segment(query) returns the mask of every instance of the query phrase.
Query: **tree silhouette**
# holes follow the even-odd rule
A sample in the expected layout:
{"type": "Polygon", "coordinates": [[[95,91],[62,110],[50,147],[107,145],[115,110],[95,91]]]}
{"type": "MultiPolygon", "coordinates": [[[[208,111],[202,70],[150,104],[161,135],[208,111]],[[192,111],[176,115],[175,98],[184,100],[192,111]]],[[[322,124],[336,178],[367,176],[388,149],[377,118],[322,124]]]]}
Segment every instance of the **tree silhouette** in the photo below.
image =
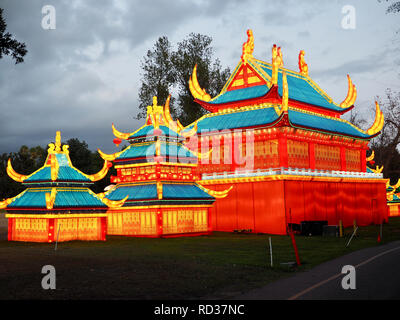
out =
{"type": "Polygon", "coordinates": [[[23,62],[23,58],[27,52],[25,43],[20,42],[15,39],[9,32],[6,32],[7,25],[3,17],[3,9],[0,8],[0,59],[5,55],[11,56],[15,60],[15,64],[23,62]]]}

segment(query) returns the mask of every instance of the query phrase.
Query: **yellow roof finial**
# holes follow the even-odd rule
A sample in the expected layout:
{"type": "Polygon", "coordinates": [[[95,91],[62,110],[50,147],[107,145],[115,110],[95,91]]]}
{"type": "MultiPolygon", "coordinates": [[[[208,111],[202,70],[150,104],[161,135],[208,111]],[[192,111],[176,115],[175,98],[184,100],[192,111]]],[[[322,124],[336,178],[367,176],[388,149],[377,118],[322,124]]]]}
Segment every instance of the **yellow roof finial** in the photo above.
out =
{"type": "Polygon", "coordinates": [[[305,52],[303,51],[305,50],[301,50],[299,53],[298,61],[300,73],[306,76],[308,76],[308,66],[304,59],[305,52]]]}
{"type": "Polygon", "coordinates": [[[56,132],[55,143],[55,152],[61,152],[61,135],[60,131],[58,131],[56,132]]]}
{"type": "Polygon", "coordinates": [[[278,53],[278,49],[275,43],[272,48],[272,70],[271,81],[273,85],[277,85],[278,79],[278,70],[280,62],[279,63],[278,53]]]}
{"type": "Polygon", "coordinates": [[[254,38],[253,33],[251,29],[248,29],[247,32],[248,37],[247,41],[243,43],[242,50],[242,54],[241,59],[244,64],[246,64],[248,58],[252,57],[252,56],[254,49],[254,38]]]}
{"type": "Polygon", "coordinates": [[[157,105],[157,96],[153,96],[153,107],[156,107],[157,105]]]}

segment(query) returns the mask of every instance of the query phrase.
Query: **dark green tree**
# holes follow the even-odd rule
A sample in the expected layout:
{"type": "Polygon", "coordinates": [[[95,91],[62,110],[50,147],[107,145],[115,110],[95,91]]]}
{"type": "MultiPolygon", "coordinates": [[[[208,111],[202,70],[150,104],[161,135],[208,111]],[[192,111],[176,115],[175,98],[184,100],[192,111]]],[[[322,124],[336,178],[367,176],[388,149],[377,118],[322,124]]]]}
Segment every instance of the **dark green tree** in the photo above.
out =
{"type": "MultiPolygon", "coordinates": [[[[157,96],[159,103],[164,103],[171,91],[175,81],[174,69],[171,60],[171,46],[167,37],[163,36],[157,40],[152,50],[148,50],[146,55],[141,62],[141,67],[143,71],[142,78],[142,84],[139,90],[139,108],[140,112],[137,116],[138,119],[146,117],[146,110],[147,106],[152,104],[152,97],[157,96]]],[[[170,100],[171,112],[174,112],[173,105],[173,99],[170,100]]]]}
{"type": "Polygon", "coordinates": [[[400,156],[398,148],[400,144],[400,92],[394,92],[388,88],[386,91],[386,99],[384,100],[378,98],[379,103],[385,118],[385,122],[381,133],[371,141],[371,147],[375,152],[375,161],[378,166],[384,165],[383,173],[385,178],[391,178],[392,183],[397,182],[397,179],[400,178],[400,156]]]}
{"type": "MultiPolygon", "coordinates": [[[[396,1],[394,2],[387,7],[386,13],[395,13],[400,12],[400,1],[396,1]]],[[[383,2],[383,1],[387,2],[390,0],[378,0],[379,2],[383,2]]]]}
{"type": "Polygon", "coordinates": [[[225,84],[230,74],[229,68],[223,69],[218,58],[213,60],[212,38],[205,35],[190,33],[188,37],[182,41],[178,43],[176,51],[172,55],[172,60],[176,74],[176,83],[178,91],[179,118],[183,125],[188,125],[206,113],[205,109],[195,103],[189,89],[189,78],[193,71],[193,67],[197,64],[197,73],[199,84],[212,96],[217,95],[225,84]]]}
{"type": "Polygon", "coordinates": [[[157,95],[159,104],[163,104],[169,94],[172,93],[171,102],[171,110],[174,116],[178,116],[183,125],[189,124],[207,112],[201,106],[195,103],[189,89],[189,79],[195,65],[197,64],[198,76],[198,80],[201,86],[212,96],[218,94],[227,80],[230,74],[229,68],[223,69],[219,60],[213,58],[212,38],[208,36],[199,34],[191,33],[185,39],[178,43],[176,51],[173,51],[167,37],[162,37],[158,39],[152,51],[149,50],[142,63],[143,74],[141,87],[139,91],[139,106],[140,112],[137,118],[143,118],[146,113],[146,107],[152,103],[152,96],[157,95]],[[176,94],[176,100],[173,98],[176,94]]]}
{"type": "Polygon", "coordinates": [[[12,34],[6,31],[7,25],[3,17],[3,9],[0,8],[0,59],[5,55],[11,56],[15,60],[15,64],[23,62],[23,58],[27,52],[25,43],[20,42],[15,39],[12,34]]]}

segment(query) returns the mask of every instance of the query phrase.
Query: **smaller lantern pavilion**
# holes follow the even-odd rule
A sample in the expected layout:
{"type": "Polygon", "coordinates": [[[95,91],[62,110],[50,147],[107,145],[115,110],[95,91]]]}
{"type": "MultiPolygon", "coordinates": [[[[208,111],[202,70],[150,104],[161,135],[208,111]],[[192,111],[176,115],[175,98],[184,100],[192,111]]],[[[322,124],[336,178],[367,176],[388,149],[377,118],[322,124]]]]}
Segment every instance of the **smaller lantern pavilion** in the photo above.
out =
{"type": "Polygon", "coordinates": [[[125,199],[115,202],[104,198],[103,194],[97,195],[88,188],[93,182],[103,179],[106,175],[111,164],[105,161],[103,167],[98,173],[91,175],[85,174],[73,166],[69,154],[68,145],[61,146],[61,133],[57,130],[55,142],[49,144],[48,153],[45,163],[41,168],[29,175],[23,175],[15,172],[11,164],[11,159],[8,160],[7,173],[12,179],[25,185],[27,189],[15,197],[7,199],[0,203],[0,207],[6,210],[6,218],[8,218],[8,241],[46,242],[77,240],[106,240],[106,212],[109,207],[117,207],[122,205],[125,199]]]}
{"type": "MultiPolygon", "coordinates": [[[[387,179],[386,186],[386,194],[388,210],[388,216],[392,217],[393,216],[400,216],[400,178],[395,185],[390,185],[390,179],[387,179]]],[[[375,168],[371,167],[375,165],[374,157],[375,155],[373,150],[371,154],[367,159],[367,172],[370,173],[381,174],[383,170],[384,166],[375,166],[375,168]]]]}
{"type": "Polygon", "coordinates": [[[111,208],[108,212],[107,233],[111,235],[143,236],[150,237],[166,237],[209,234],[211,230],[210,217],[210,209],[216,198],[222,198],[226,196],[230,189],[222,191],[211,191],[199,185],[194,181],[200,179],[197,169],[197,160],[199,155],[191,151],[183,145],[185,137],[180,134],[182,127],[179,122],[172,120],[169,109],[169,96],[164,107],[157,105],[157,98],[153,97],[153,106],[148,106],[146,123],[137,130],[131,133],[121,133],[112,126],[114,134],[119,141],[126,140],[131,144],[120,152],[110,155],[98,151],[105,161],[113,161],[118,175],[111,177],[111,183],[117,184],[105,193],[105,198],[115,202],[128,197],[124,205],[118,208],[111,208]]]}

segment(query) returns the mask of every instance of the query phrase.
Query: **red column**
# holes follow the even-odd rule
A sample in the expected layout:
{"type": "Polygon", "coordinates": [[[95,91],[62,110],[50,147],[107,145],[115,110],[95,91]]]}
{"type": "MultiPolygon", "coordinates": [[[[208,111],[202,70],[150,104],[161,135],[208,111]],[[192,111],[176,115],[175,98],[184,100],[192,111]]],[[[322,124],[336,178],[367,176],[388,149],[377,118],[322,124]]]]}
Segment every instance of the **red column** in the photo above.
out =
{"type": "Polygon", "coordinates": [[[309,142],[309,168],[313,170],[315,170],[315,164],[316,166],[315,157],[315,143],[313,142],[309,142]]]}
{"type": "MultiPolygon", "coordinates": [[[[229,139],[230,140],[225,141],[224,139],[224,143],[229,143],[230,145],[230,156],[231,168],[231,172],[234,172],[236,169],[235,156],[235,145],[234,132],[232,131],[230,136],[229,139]]],[[[224,156],[225,158],[225,155],[224,156]]]]}
{"type": "Polygon", "coordinates": [[[49,223],[48,234],[48,242],[53,242],[54,240],[54,235],[55,231],[54,226],[54,218],[50,218],[49,220],[48,218],[49,223]]]}
{"type": "Polygon", "coordinates": [[[13,237],[13,230],[14,218],[8,218],[8,241],[12,241],[13,237]]]}
{"type": "Polygon", "coordinates": [[[163,226],[162,211],[161,209],[157,209],[157,220],[156,224],[157,236],[160,237],[162,236],[163,232],[163,226]]]}
{"type": "Polygon", "coordinates": [[[101,220],[101,240],[104,241],[106,240],[107,224],[107,217],[102,217],[100,218],[101,220]]]}
{"type": "Polygon", "coordinates": [[[278,147],[279,153],[280,167],[288,168],[288,163],[287,144],[287,139],[286,135],[280,135],[278,139],[278,147]]]}
{"type": "Polygon", "coordinates": [[[360,153],[361,172],[366,172],[366,149],[362,149],[361,148],[360,153]]]}
{"type": "Polygon", "coordinates": [[[346,152],[344,151],[346,151],[345,147],[340,147],[340,151],[341,167],[341,171],[346,171],[346,154],[345,156],[346,152]]]}
{"type": "Polygon", "coordinates": [[[208,210],[207,220],[208,228],[208,232],[211,233],[212,231],[212,220],[211,213],[211,209],[210,207],[206,210],[208,210]]]}

